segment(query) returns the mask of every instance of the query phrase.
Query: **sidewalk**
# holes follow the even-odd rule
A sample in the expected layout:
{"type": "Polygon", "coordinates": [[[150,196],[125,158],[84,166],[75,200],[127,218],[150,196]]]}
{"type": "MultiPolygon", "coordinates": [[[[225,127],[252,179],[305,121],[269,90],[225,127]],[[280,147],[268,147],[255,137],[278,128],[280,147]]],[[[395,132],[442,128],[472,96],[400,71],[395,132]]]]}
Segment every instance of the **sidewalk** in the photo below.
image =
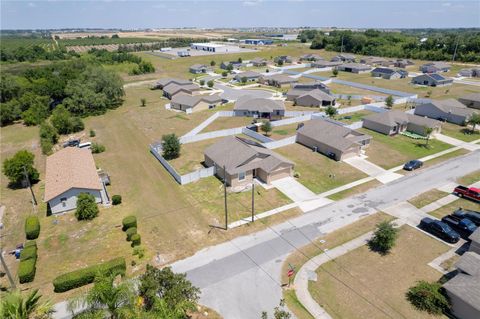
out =
{"type": "Polygon", "coordinates": [[[467,142],[457,139],[438,133],[434,135],[436,139],[442,142],[456,146],[458,146],[470,151],[472,151],[480,149],[480,145],[474,144],[470,142],[467,142]]]}

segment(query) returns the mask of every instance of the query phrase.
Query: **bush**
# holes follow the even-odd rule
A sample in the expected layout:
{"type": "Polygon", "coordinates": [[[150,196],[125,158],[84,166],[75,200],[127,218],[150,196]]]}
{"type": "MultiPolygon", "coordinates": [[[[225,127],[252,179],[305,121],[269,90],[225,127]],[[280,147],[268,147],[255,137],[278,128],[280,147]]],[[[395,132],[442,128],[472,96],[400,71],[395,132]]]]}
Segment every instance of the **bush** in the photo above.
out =
{"type": "Polygon", "coordinates": [[[94,196],[90,194],[84,193],[80,193],[77,198],[77,207],[75,213],[77,220],[90,220],[94,218],[98,215],[99,211],[97,204],[96,204],[94,196]]]}
{"type": "Polygon", "coordinates": [[[112,203],[113,205],[117,205],[121,204],[122,200],[122,199],[121,195],[113,195],[112,198],[112,203]]]}
{"type": "Polygon", "coordinates": [[[32,282],[34,279],[36,271],[36,259],[27,259],[25,260],[21,260],[19,264],[18,273],[19,282],[21,283],[25,283],[32,282]]]}
{"type": "Polygon", "coordinates": [[[131,236],[131,243],[132,241],[131,245],[132,247],[139,246],[141,243],[141,238],[140,234],[137,233],[131,236]]]}
{"type": "Polygon", "coordinates": [[[378,224],[376,229],[372,238],[368,244],[370,248],[374,251],[378,251],[382,254],[387,254],[393,247],[398,236],[398,229],[395,229],[387,220],[378,224]]]}
{"type": "Polygon", "coordinates": [[[126,263],[124,258],[116,258],[107,262],[100,264],[84,268],[61,275],[57,277],[53,280],[54,292],[63,292],[86,285],[93,282],[97,274],[108,275],[114,274],[115,275],[120,275],[124,276],[126,271],[126,263]]]}
{"type": "Polygon", "coordinates": [[[28,241],[24,244],[24,248],[28,247],[33,246],[37,247],[36,241],[34,240],[30,240],[32,241],[28,241]]]}
{"type": "Polygon", "coordinates": [[[91,148],[92,153],[96,153],[95,154],[104,152],[106,150],[105,146],[97,143],[92,143],[91,148]]]}
{"type": "Polygon", "coordinates": [[[28,216],[26,219],[25,224],[25,228],[26,238],[29,240],[37,239],[39,235],[40,231],[40,224],[39,220],[37,216],[28,216]]]}
{"type": "Polygon", "coordinates": [[[51,141],[47,139],[41,138],[40,141],[41,148],[42,150],[42,154],[46,155],[50,155],[52,153],[53,145],[51,141]]]}
{"type": "Polygon", "coordinates": [[[135,216],[131,215],[126,217],[122,220],[122,226],[123,224],[122,230],[125,231],[130,228],[133,227],[137,228],[137,221],[135,216]]]}
{"type": "Polygon", "coordinates": [[[210,80],[207,82],[207,86],[210,88],[211,88],[215,85],[214,84],[213,80],[210,80]]]}
{"type": "Polygon", "coordinates": [[[448,298],[441,284],[436,282],[431,283],[424,281],[419,281],[416,285],[410,288],[406,295],[407,299],[413,306],[419,310],[427,312],[431,314],[441,314],[448,311],[450,307],[450,303],[448,298]]]}
{"type": "Polygon", "coordinates": [[[177,136],[173,133],[171,134],[163,135],[162,138],[162,144],[163,152],[162,156],[167,160],[169,160],[177,158],[180,156],[181,145],[179,140],[177,136]]]}
{"type": "Polygon", "coordinates": [[[90,138],[91,137],[95,137],[96,135],[96,133],[92,128],[89,133],[90,138]]]}
{"type": "Polygon", "coordinates": [[[143,247],[139,246],[133,248],[133,253],[132,253],[135,257],[135,255],[138,256],[139,259],[142,259],[145,255],[145,249],[143,247]]]}
{"type": "Polygon", "coordinates": [[[37,258],[37,248],[35,244],[35,246],[31,245],[32,246],[24,247],[20,254],[20,261],[32,259],[36,260],[37,258]]]}
{"type": "Polygon", "coordinates": [[[126,230],[127,239],[126,237],[127,242],[132,240],[132,236],[136,234],[137,232],[137,228],[135,227],[131,227],[126,230]]]}

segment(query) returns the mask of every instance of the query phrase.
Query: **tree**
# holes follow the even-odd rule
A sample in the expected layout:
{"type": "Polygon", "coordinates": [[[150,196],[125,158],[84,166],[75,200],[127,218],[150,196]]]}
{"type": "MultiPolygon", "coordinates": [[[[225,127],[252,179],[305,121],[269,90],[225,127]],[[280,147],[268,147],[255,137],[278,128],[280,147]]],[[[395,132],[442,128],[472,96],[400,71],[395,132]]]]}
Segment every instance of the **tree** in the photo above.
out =
{"type": "Polygon", "coordinates": [[[9,179],[11,184],[15,185],[19,185],[25,178],[24,173],[25,169],[29,178],[32,183],[39,181],[39,174],[37,170],[34,166],[35,155],[27,150],[21,150],[16,153],[11,158],[7,158],[3,163],[3,172],[9,179]]]}
{"type": "Polygon", "coordinates": [[[407,300],[416,308],[419,310],[428,312],[428,313],[437,315],[448,312],[450,306],[450,302],[446,294],[444,289],[440,283],[436,282],[430,283],[424,280],[417,282],[417,284],[409,289],[406,295],[407,300]]]}
{"type": "Polygon", "coordinates": [[[0,302],[0,317],[8,319],[45,319],[52,318],[52,314],[54,313],[53,306],[49,301],[41,303],[40,301],[41,295],[38,294],[38,290],[33,290],[26,296],[22,295],[20,291],[17,290],[4,294],[0,302]]]}
{"type": "Polygon", "coordinates": [[[211,88],[215,85],[214,84],[213,80],[210,80],[207,82],[207,86],[210,88],[211,88]]]}
{"type": "Polygon", "coordinates": [[[205,80],[203,79],[202,78],[199,82],[200,85],[203,86],[205,85],[205,80]]]}
{"type": "Polygon", "coordinates": [[[0,122],[1,126],[4,126],[10,124],[19,119],[20,119],[21,115],[21,110],[19,105],[18,100],[14,99],[4,103],[0,103],[0,122]]]}
{"type": "MultiPolygon", "coordinates": [[[[291,318],[291,314],[286,310],[285,309],[285,301],[282,299],[281,298],[279,305],[280,306],[275,307],[274,310],[274,314],[273,318],[276,319],[289,319],[291,318]]],[[[261,315],[261,319],[268,319],[268,313],[264,311],[263,311],[261,315]]]]}
{"type": "Polygon", "coordinates": [[[222,73],[222,77],[226,77],[228,74],[228,72],[227,71],[223,71],[222,73]]]}
{"type": "Polygon", "coordinates": [[[332,73],[334,77],[337,77],[339,72],[338,71],[335,67],[332,72],[332,73]]]}
{"type": "Polygon", "coordinates": [[[390,95],[385,99],[385,104],[388,109],[391,109],[393,107],[394,101],[393,97],[394,96],[390,95]]]}
{"type": "MultiPolygon", "coordinates": [[[[19,96],[21,90],[21,86],[17,83],[17,78],[13,76],[6,72],[2,72],[0,80],[0,101],[1,103],[5,103],[19,96]]],[[[4,53],[3,50],[2,53],[4,53]]]]}
{"type": "Polygon", "coordinates": [[[227,66],[227,71],[231,72],[233,70],[233,66],[230,62],[227,66]]]}
{"type": "Polygon", "coordinates": [[[241,83],[244,84],[247,82],[247,78],[245,76],[241,78],[241,83]]]}
{"type": "Polygon", "coordinates": [[[58,134],[55,128],[48,123],[47,122],[43,122],[40,127],[40,142],[42,149],[42,153],[45,154],[50,154],[52,150],[54,143],[55,145],[58,141],[58,134]]]}
{"type": "Polygon", "coordinates": [[[338,112],[336,108],[330,105],[325,109],[325,113],[328,117],[333,118],[338,112]]]}
{"type": "Polygon", "coordinates": [[[278,67],[279,66],[282,66],[284,63],[285,62],[281,59],[280,58],[277,62],[278,67]]]}
{"type": "Polygon", "coordinates": [[[372,250],[380,252],[382,254],[388,254],[391,249],[395,244],[395,242],[398,236],[398,229],[394,228],[388,221],[383,221],[377,225],[377,228],[374,233],[372,239],[368,242],[369,246],[372,250]]]}
{"type": "Polygon", "coordinates": [[[424,133],[426,137],[426,140],[425,147],[428,147],[429,140],[433,131],[433,128],[429,127],[424,127],[424,133]]]}
{"type": "Polygon", "coordinates": [[[135,294],[132,286],[127,282],[114,283],[116,275],[97,275],[94,280],[94,286],[84,295],[82,295],[69,301],[68,308],[71,310],[77,309],[81,307],[86,307],[86,310],[81,313],[79,318],[110,318],[114,319],[119,318],[128,318],[125,314],[129,313],[134,304],[135,294]]]}
{"type": "Polygon", "coordinates": [[[52,124],[55,128],[60,134],[67,134],[74,133],[80,131],[84,129],[84,125],[82,120],[78,117],[72,116],[68,110],[62,105],[58,105],[52,113],[51,119],[50,120],[52,124]]]}
{"type": "Polygon", "coordinates": [[[241,57],[238,58],[238,63],[242,63],[243,61],[241,57]]]}
{"type": "Polygon", "coordinates": [[[261,125],[261,129],[268,137],[268,134],[272,131],[272,127],[270,121],[266,121],[261,125]]]}
{"type": "Polygon", "coordinates": [[[216,65],[216,63],[213,59],[210,63],[210,67],[211,65],[212,67],[216,65]]]}
{"type": "Polygon", "coordinates": [[[141,100],[141,106],[144,107],[146,106],[146,99],[145,98],[141,98],[140,102],[141,100]]]}
{"type": "Polygon", "coordinates": [[[472,125],[472,133],[475,133],[475,129],[477,125],[480,125],[480,114],[475,112],[475,113],[472,114],[470,118],[467,122],[470,125],[472,125]]]}
{"type": "Polygon", "coordinates": [[[182,309],[184,316],[188,309],[194,309],[199,297],[200,290],[192,285],[190,281],[187,280],[185,274],[177,274],[172,271],[170,267],[159,269],[150,265],[147,265],[146,271],[140,278],[140,284],[138,288],[140,296],[144,299],[145,309],[147,310],[151,310],[159,299],[163,299],[169,309],[175,309],[178,305],[182,305],[182,309]]]}
{"type": "Polygon", "coordinates": [[[168,160],[178,158],[180,155],[181,145],[179,140],[177,136],[173,133],[173,134],[162,135],[162,139],[163,157],[168,160]]]}
{"type": "Polygon", "coordinates": [[[77,220],[90,220],[98,216],[99,210],[97,205],[95,201],[95,197],[91,194],[85,193],[80,193],[77,197],[77,207],[75,213],[77,220]]]}

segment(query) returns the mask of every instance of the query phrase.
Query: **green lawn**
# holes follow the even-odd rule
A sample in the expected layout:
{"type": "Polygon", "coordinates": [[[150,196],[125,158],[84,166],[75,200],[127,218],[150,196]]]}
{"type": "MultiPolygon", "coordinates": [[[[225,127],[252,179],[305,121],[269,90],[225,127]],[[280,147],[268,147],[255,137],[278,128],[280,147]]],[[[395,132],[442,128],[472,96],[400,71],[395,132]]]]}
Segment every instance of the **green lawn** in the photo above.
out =
{"type": "Polygon", "coordinates": [[[295,172],[301,176],[297,180],[315,193],[318,194],[363,178],[368,176],[360,171],[345,163],[336,161],[329,158],[306,147],[299,144],[293,144],[274,150],[289,159],[295,163],[295,172]]]}
{"type": "Polygon", "coordinates": [[[443,123],[441,133],[448,136],[467,142],[469,142],[480,139],[480,132],[478,131],[472,132],[472,130],[466,127],[461,126],[450,123],[443,123]]]}
{"type": "Polygon", "coordinates": [[[389,169],[395,167],[413,159],[418,159],[447,149],[453,146],[434,139],[430,139],[428,148],[424,146],[425,142],[423,141],[415,140],[401,135],[389,136],[366,129],[362,128],[358,130],[373,137],[369,146],[366,150],[366,155],[368,156],[368,160],[386,169],[389,169]]]}
{"type": "Polygon", "coordinates": [[[244,127],[250,124],[252,124],[253,120],[253,118],[249,117],[220,117],[210,124],[203,130],[199,133],[209,132],[219,130],[227,129],[231,128],[244,127]]]}
{"type": "Polygon", "coordinates": [[[471,173],[457,179],[457,181],[459,184],[466,185],[470,185],[479,181],[480,181],[480,170],[478,170],[471,173]]]}
{"type": "Polygon", "coordinates": [[[462,208],[468,210],[480,211],[480,205],[477,203],[466,199],[460,198],[453,202],[442,207],[434,211],[429,213],[430,214],[440,219],[445,216],[450,214],[454,211],[459,208],[462,208]]]}
{"type": "Polygon", "coordinates": [[[407,201],[411,203],[411,204],[418,208],[421,208],[442,198],[448,195],[448,193],[436,189],[432,189],[417,196],[407,201]]]}
{"type": "Polygon", "coordinates": [[[296,134],[296,130],[298,126],[298,122],[293,124],[285,125],[274,127],[272,127],[272,131],[269,135],[270,138],[277,140],[285,138],[292,136],[296,134]]]}
{"type": "Polygon", "coordinates": [[[422,168],[423,169],[427,168],[450,159],[464,155],[469,153],[470,152],[462,148],[457,150],[456,150],[432,159],[425,162],[422,168]]]}
{"type": "Polygon", "coordinates": [[[361,111],[339,115],[336,116],[335,119],[344,123],[349,124],[360,121],[365,117],[374,113],[374,112],[366,110],[361,111]]]}

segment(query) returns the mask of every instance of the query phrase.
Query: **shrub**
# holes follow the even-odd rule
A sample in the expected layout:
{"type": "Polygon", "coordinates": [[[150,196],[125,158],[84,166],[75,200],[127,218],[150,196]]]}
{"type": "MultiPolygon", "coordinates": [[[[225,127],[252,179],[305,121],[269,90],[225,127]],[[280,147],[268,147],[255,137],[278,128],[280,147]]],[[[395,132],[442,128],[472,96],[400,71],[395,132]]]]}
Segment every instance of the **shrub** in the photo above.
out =
{"type": "Polygon", "coordinates": [[[111,260],[104,263],[91,266],[67,273],[56,277],[53,281],[54,288],[54,292],[63,292],[86,285],[93,282],[97,274],[108,275],[114,274],[115,275],[120,275],[124,276],[126,269],[126,263],[124,258],[116,258],[111,260]]]}
{"type": "Polygon", "coordinates": [[[94,218],[98,215],[99,210],[94,197],[93,195],[85,193],[80,193],[77,198],[77,207],[75,213],[77,220],[90,220],[94,218]]]}
{"type": "Polygon", "coordinates": [[[47,139],[43,138],[41,138],[40,141],[41,148],[42,150],[42,154],[46,155],[50,155],[52,153],[53,145],[51,141],[47,139]]]}
{"type": "Polygon", "coordinates": [[[139,246],[141,243],[141,238],[140,234],[137,233],[131,236],[131,243],[132,241],[131,245],[132,247],[139,246]]]}
{"type": "Polygon", "coordinates": [[[35,246],[31,245],[31,246],[26,247],[21,251],[20,256],[20,261],[32,259],[35,260],[37,259],[37,248],[35,244],[35,246]]]}
{"type": "Polygon", "coordinates": [[[162,144],[163,152],[162,156],[166,159],[169,160],[177,158],[180,156],[181,145],[179,140],[177,136],[173,133],[171,134],[163,135],[162,138],[162,144]]]}
{"type": "Polygon", "coordinates": [[[25,224],[25,228],[26,238],[29,240],[37,239],[39,235],[40,231],[40,224],[39,220],[37,216],[28,216],[26,219],[25,224]]]}
{"type": "Polygon", "coordinates": [[[228,74],[228,72],[227,71],[223,71],[222,73],[222,77],[226,77],[228,74]]]}
{"type": "Polygon", "coordinates": [[[112,203],[113,205],[117,205],[121,204],[122,200],[122,199],[121,195],[113,195],[112,198],[112,203]]]}
{"type": "Polygon", "coordinates": [[[424,281],[419,281],[416,285],[410,288],[406,295],[407,299],[413,306],[419,310],[425,311],[431,314],[440,314],[448,311],[450,307],[450,303],[448,298],[441,284],[436,282],[431,283],[424,281]]]}
{"type": "Polygon", "coordinates": [[[25,283],[32,282],[34,279],[36,271],[36,259],[27,259],[25,260],[21,260],[19,264],[18,273],[19,282],[21,283],[25,283]]]}
{"type": "Polygon", "coordinates": [[[96,135],[96,133],[92,128],[89,133],[90,138],[91,137],[95,137],[96,135]]]}
{"type": "Polygon", "coordinates": [[[199,82],[200,85],[203,86],[205,85],[205,80],[203,79],[202,78],[199,82]]]}
{"type": "Polygon", "coordinates": [[[132,236],[136,234],[137,232],[137,228],[135,227],[131,227],[126,230],[127,239],[126,237],[127,242],[132,240],[132,236]]]}
{"type": "Polygon", "coordinates": [[[137,221],[135,216],[131,215],[126,217],[122,220],[123,229],[122,227],[123,232],[132,227],[137,227],[137,221]]]}
{"type": "Polygon", "coordinates": [[[28,247],[33,246],[37,247],[36,241],[34,240],[30,240],[32,241],[28,241],[24,244],[24,248],[28,247]]]}
{"type": "Polygon", "coordinates": [[[106,146],[96,143],[92,143],[91,148],[92,153],[96,153],[95,154],[104,152],[106,148],[104,147],[106,146]]]}
{"type": "Polygon", "coordinates": [[[207,86],[210,88],[211,88],[215,85],[214,84],[213,80],[210,80],[207,82],[207,86]]]}
{"type": "Polygon", "coordinates": [[[145,255],[145,249],[143,247],[139,246],[133,248],[133,253],[132,253],[135,257],[135,255],[138,256],[139,259],[142,259],[145,255]]]}
{"type": "Polygon", "coordinates": [[[395,229],[387,220],[378,224],[376,229],[372,238],[368,244],[371,249],[379,252],[382,254],[387,254],[393,247],[398,236],[398,229],[395,229]]]}

